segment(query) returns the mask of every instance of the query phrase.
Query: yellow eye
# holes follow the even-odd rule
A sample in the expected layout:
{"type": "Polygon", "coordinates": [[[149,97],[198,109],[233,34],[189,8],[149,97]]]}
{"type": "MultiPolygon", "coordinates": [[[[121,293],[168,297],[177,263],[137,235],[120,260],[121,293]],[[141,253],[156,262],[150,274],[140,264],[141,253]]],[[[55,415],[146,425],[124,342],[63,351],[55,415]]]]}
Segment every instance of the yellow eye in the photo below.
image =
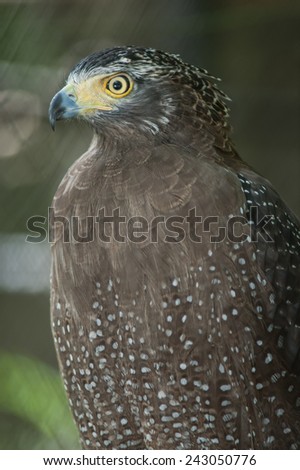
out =
{"type": "Polygon", "coordinates": [[[111,96],[115,98],[121,98],[129,94],[131,91],[133,87],[133,82],[131,78],[127,75],[125,74],[121,74],[110,77],[104,81],[105,91],[111,96]]]}

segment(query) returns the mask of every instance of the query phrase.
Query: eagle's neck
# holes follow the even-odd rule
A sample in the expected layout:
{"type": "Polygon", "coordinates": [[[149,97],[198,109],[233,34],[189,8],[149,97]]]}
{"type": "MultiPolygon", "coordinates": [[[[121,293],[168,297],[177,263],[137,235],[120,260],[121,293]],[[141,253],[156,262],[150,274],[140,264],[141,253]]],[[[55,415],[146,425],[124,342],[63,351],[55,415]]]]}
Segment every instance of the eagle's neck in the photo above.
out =
{"type": "Polygon", "coordinates": [[[112,169],[139,165],[148,160],[153,152],[154,148],[161,144],[163,136],[155,135],[136,129],[129,127],[125,130],[111,127],[112,128],[97,129],[94,133],[89,150],[89,154],[93,154],[98,161],[102,168],[112,169]]]}

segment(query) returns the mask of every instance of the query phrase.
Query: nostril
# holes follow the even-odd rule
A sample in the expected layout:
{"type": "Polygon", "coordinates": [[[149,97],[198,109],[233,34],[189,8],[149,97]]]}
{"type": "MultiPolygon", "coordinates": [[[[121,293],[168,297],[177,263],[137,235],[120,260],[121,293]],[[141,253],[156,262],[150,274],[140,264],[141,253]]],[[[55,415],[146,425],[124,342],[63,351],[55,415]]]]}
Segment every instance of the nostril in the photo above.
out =
{"type": "Polygon", "coordinates": [[[68,93],[68,97],[74,99],[75,99],[75,95],[71,93],[68,93]]]}

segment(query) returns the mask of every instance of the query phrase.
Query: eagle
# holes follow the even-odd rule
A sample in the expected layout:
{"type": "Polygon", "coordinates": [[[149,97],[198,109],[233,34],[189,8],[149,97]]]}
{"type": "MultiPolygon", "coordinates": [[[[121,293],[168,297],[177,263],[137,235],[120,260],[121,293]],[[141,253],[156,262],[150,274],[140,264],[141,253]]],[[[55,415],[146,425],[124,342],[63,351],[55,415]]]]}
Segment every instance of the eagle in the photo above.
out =
{"type": "Polygon", "coordinates": [[[51,100],[49,117],[53,130],[57,120],[80,118],[94,130],[90,148],[69,168],[58,188],[51,207],[51,323],[60,370],[83,449],[299,449],[300,440],[300,222],[269,183],[240,158],[231,140],[226,96],[218,87],[217,80],[205,70],[186,63],[177,55],[149,48],[131,46],[113,48],[94,53],[81,60],[71,71],[66,84],[51,100]]]}

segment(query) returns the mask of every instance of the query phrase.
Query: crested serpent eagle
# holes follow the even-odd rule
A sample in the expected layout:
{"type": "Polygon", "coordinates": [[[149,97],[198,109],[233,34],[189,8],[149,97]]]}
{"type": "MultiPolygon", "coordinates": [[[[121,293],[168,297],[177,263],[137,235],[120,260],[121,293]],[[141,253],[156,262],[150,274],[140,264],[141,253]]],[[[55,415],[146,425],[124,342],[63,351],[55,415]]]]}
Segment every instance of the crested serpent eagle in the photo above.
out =
{"type": "Polygon", "coordinates": [[[57,120],[79,118],[93,127],[93,137],[90,147],[69,169],[55,195],[50,219],[52,246],[51,308],[53,333],[62,376],[83,448],[92,449],[298,449],[300,445],[300,275],[299,222],[266,179],[259,175],[240,159],[231,140],[226,96],[206,70],[184,63],[179,56],[148,48],[117,47],[92,54],[80,61],[70,73],[65,87],[55,95],[50,104],[49,117],[53,129],[57,120]]]}

